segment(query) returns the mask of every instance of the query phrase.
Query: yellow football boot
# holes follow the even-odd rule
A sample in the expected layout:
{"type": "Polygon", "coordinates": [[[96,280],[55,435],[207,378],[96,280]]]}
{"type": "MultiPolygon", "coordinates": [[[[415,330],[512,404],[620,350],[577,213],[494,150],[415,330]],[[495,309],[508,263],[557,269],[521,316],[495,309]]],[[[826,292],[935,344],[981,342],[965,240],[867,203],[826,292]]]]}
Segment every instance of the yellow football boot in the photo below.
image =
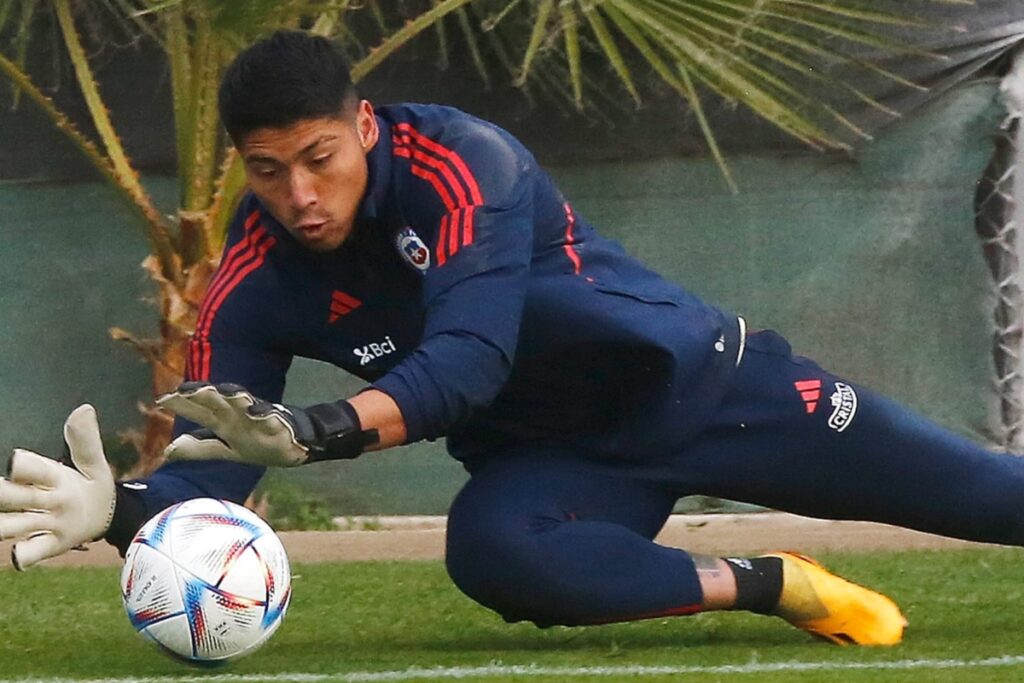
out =
{"type": "Polygon", "coordinates": [[[836,644],[881,645],[894,645],[900,643],[907,621],[896,604],[884,595],[848,581],[828,571],[813,559],[791,552],[778,552],[766,556],[780,558],[783,563],[783,589],[775,615],[782,617],[794,626],[836,644]]]}

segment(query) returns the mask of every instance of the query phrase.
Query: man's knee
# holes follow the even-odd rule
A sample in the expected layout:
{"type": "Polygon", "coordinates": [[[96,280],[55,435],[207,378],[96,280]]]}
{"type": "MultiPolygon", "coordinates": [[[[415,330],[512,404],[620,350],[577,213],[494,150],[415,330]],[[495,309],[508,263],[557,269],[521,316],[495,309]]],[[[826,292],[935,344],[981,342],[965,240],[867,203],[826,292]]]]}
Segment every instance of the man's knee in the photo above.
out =
{"type": "Polygon", "coordinates": [[[446,545],[446,566],[450,577],[460,590],[475,601],[497,612],[508,621],[528,620],[542,623],[548,620],[536,607],[535,593],[544,592],[545,579],[534,569],[544,564],[543,551],[536,535],[543,532],[543,524],[534,524],[522,518],[515,520],[493,509],[477,511],[479,514],[461,515],[454,506],[449,521],[446,545]]]}

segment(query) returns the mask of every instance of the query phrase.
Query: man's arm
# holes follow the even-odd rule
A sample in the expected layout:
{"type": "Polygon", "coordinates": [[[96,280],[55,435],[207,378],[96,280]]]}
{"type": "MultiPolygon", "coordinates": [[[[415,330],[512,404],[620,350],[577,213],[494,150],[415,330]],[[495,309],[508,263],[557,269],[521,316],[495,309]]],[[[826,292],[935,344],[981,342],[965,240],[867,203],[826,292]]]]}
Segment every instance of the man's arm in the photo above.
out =
{"type": "MultiPolygon", "coordinates": [[[[433,256],[422,287],[427,317],[420,346],[372,385],[392,398],[404,418],[407,442],[439,438],[478,409],[489,405],[504,385],[512,369],[529,282],[534,240],[536,163],[525,149],[505,134],[478,124],[467,133],[453,136],[458,140],[445,154],[451,165],[451,174],[467,188],[463,202],[449,203],[429,241],[433,256]]],[[[410,134],[412,146],[434,147],[410,134]]]]}
{"type": "MultiPolygon", "coordinates": [[[[79,544],[104,538],[124,552],[136,531],[150,517],[172,503],[206,495],[243,503],[262,475],[263,467],[225,462],[169,463],[144,479],[114,484],[104,455],[94,410],[85,405],[73,411],[64,428],[71,458],[66,463],[22,450],[12,458],[8,480],[0,480],[0,538],[26,538],[15,549],[15,562],[20,568],[59,554],[79,544]]],[[[224,257],[201,307],[197,329],[189,347],[187,379],[214,381],[242,381],[270,400],[280,400],[291,357],[275,350],[267,335],[277,322],[266,317],[266,300],[258,292],[255,312],[237,292],[238,285],[247,278],[257,277],[275,240],[262,226],[260,212],[251,201],[243,201],[232,225],[224,257]]],[[[196,427],[179,419],[174,427],[176,435],[196,427]]]]}
{"type": "MultiPolygon", "coordinates": [[[[468,188],[457,203],[449,196],[435,208],[422,208],[418,214],[405,216],[432,246],[431,264],[424,276],[423,295],[427,315],[422,340],[413,352],[365,391],[347,400],[305,407],[276,405],[258,400],[244,387],[232,385],[187,386],[161,400],[161,404],[210,428],[224,443],[211,439],[202,444],[189,439],[173,447],[172,457],[187,459],[221,458],[276,466],[292,466],[324,460],[356,457],[363,452],[441,436],[476,409],[488,405],[501,389],[511,371],[528,284],[533,245],[535,160],[517,142],[481,124],[472,124],[456,135],[457,144],[446,152],[447,174],[468,188]],[[432,221],[437,223],[432,232],[426,232],[432,221]]],[[[421,141],[415,144],[438,153],[439,144],[421,141]]]]}
{"type": "Polygon", "coordinates": [[[374,389],[369,389],[351,398],[348,401],[358,415],[361,426],[365,430],[376,430],[378,434],[378,439],[377,443],[369,445],[366,450],[381,450],[406,443],[407,438],[407,432],[404,419],[398,405],[392,397],[381,391],[374,389]]]}

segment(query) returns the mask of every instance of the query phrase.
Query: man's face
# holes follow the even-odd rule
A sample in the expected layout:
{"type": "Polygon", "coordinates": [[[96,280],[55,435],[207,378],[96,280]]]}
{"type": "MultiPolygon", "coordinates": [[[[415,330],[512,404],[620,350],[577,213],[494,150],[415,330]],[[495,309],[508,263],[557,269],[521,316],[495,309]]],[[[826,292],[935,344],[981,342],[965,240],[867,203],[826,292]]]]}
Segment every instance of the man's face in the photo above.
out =
{"type": "Polygon", "coordinates": [[[283,128],[261,128],[247,134],[239,145],[249,187],[283,226],[304,246],[315,251],[328,251],[339,247],[350,234],[368,183],[367,153],[377,142],[379,131],[371,104],[363,99],[359,104],[356,114],[335,118],[304,119],[283,128]]]}

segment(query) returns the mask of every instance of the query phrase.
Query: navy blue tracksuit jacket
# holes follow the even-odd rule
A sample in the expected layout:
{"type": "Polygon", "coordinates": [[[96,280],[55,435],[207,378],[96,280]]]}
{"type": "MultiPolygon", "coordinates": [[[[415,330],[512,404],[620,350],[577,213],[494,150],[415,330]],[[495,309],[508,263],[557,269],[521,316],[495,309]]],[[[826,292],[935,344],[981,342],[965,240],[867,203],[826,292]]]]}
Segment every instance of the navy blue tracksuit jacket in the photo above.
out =
{"type": "MultiPolygon", "coordinates": [[[[720,399],[742,351],[741,321],[702,302],[632,259],[614,242],[599,236],[573,209],[529,151],[503,129],[454,109],[435,105],[400,104],[377,109],[381,137],[368,156],[370,180],[352,236],[335,252],[317,253],[301,247],[252,195],[244,197],[230,230],[222,261],[202,305],[187,364],[187,379],[239,383],[261,398],[279,402],[293,355],[328,361],[370,382],[396,400],[405,420],[410,442],[447,436],[450,453],[466,461],[510,446],[562,444],[601,458],[634,459],[675,450],[702,427],[720,399]]],[[[174,500],[199,494],[243,500],[259,476],[236,465],[179,463],[163,467],[138,494],[148,515],[174,500]]],[[[178,421],[177,432],[191,426],[178,421]]]]}

